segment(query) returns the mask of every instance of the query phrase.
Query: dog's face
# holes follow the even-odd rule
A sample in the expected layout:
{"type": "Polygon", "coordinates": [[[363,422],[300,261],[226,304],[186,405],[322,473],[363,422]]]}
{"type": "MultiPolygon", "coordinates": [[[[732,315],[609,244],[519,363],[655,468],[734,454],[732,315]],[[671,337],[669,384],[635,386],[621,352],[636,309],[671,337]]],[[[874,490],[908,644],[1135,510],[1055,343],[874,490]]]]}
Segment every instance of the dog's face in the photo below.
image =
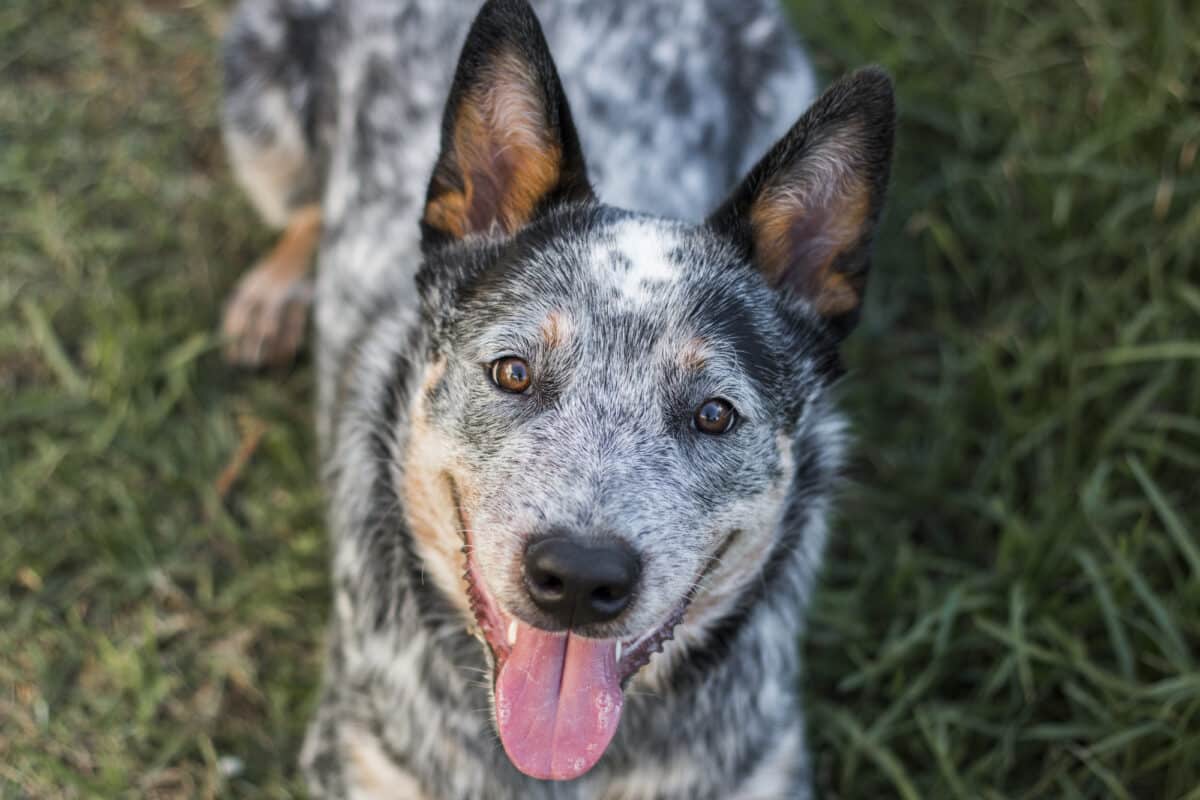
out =
{"type": "Polygon", "coordinates": [[[864,72],[830,89],[706,223],[690,226],[606,208],[593,199],[567,104],[536,21],[524,3],[487,4],[468,38],[447,109],[442,144],[423,219],[426,261],[420,280],[437,351],[413,398],[403,492],[409,520],[427,569],[476,624],[493,662],[495,719],[506,750],[519,769],[538,778],[569,779],[585,773],[601,757],[619,722],[623,686],[686,618],[694,629],[729,608],[771,555],[794,475],[796,432],[837,373],[837,344],[856,318],[865,284],[870,234],[882,202],[892,138],[891,86],[879,72],[864,72]]]}

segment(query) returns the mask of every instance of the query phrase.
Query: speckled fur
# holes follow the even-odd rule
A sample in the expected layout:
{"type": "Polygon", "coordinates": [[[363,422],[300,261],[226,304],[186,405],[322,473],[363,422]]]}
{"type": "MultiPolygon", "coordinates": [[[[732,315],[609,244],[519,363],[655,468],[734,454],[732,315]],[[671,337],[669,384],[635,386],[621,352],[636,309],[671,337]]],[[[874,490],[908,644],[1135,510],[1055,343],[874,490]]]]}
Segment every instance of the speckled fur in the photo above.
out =
{"type": "MultiPolygon", "coordinates": [[[[891,140],[890,98],[877,76],[822,101],[821,111],[786,133],[813,99],[813,74],[774,0],[543,0],[533,3],[561,76],[596,197],[544,207],[514,236],[484,235],[446,243],[418,225],[442,141],[442,118],[460,48],[479,6],[453,0],[243,0],[226,41],[225,134],[240,179],[269,223],[318,198],[325,216],[317,289],[318,424],[332,538],[335,600],[323,694],[301,758],[316,796],[437,798],[808,798],[809,768],[797,691],[799,633],[826,536],[825,516],[842,455],[843,425],[828,394],[838,376],[837,345],[854,318],[824,319],[800,289],[765,279],[745,222],[760,189],[807,152],[804,180],[831,179],[830,197],[845,173],[868,175],[868,225],[878,216],[891,140]],[[435,494],[440,458],[459,481],[480,567],[497,600],[524,620],[538,622],[513,566],[529,533],[553,528],[620,536],[636,547],[644,566],[634,603],[618,619],[587,634],[624,637],[650,630],[690,593],[693,603],[673,639],[630,683],[619,732],[597,767],[575,782],[539,782],[517,773],[500,747],[491,718],[490,654],[467,631],[460,563],[431,550],[414,528],[433,529],[454,510],[435,494]],[[482,364],[511,353],[527,358],[539,384],[531,397],[515,399],[491,387],[482,364]],[[713,395],[736,405],[740,424],[726,437],[706,437],[688,426],[693,407],[713,395]],[[864,117],[887,131],[832,125],[864,93],[880,107],[864,117]]],[[[834,265],[862,287],[870,229],[834,265]]]]}

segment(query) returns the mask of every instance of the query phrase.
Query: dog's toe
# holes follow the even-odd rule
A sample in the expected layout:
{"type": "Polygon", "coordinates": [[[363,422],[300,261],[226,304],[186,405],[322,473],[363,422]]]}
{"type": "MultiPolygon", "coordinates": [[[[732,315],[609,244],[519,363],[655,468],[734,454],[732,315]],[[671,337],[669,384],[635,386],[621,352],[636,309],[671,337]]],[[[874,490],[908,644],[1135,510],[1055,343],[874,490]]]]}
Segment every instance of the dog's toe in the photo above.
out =
{"type": "Polygon", "coordinates": [[[270,366],[284,366],[293,360],[303,341],[311,300],[311,291],[306,281],[302,286],[297,287],[285,297],[281,304],[272,309],[271,313],[259,315],[264,324],[261,334],[261,363],[270,366]]]}
{"type": "Polygon", "coordinates": [[[235,290],[226,308],[222,328],[225,344],[224,352],[227,362],[242,367],[284,366],[293,360],[302,343],[312,296],[311,282],[305,278],[281,273],[270,264],[262,264],[246,274],[235,290]]]}

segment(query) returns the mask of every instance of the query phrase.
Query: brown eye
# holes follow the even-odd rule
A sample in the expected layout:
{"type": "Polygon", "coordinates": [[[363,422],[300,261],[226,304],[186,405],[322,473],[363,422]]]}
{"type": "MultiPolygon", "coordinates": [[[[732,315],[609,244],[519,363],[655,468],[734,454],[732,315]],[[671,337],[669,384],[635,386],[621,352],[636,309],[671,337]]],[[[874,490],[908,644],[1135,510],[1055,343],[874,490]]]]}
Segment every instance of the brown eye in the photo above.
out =
{"type": "Polygon", "coordinates": [[[732,428],[737,416],[736,411],[727,401],[716,398],[712,398],[705,401],[696,411],[694,417],[694,423],[699,431],[714,435],[726,433],[732,428]]]}
{"type": "Polygon", "coordinates": [[[524,393],[530,386],[531,380],[527,363],[522,359],[515,357],[506,357],[493,362],[491,369],[491,379],[498,387],[507,392],[518,394],[524,393]]]}

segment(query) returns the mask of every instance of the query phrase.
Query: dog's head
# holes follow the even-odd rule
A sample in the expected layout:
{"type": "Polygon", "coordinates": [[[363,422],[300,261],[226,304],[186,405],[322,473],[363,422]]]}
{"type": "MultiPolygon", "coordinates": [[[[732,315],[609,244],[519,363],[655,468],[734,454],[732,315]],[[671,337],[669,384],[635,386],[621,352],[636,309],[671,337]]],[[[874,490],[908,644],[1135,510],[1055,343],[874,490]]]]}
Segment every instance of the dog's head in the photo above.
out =
{"type": "Polygon", "coordinates": [[[469,34],[445,113],[442,150],[431,181],[422,223],[426,261],[419,280],[436,352],[413,397],[403,490],[406,510],[426,568],[474,621],[493,660],[495,719],[504,747],[518,768],[538,778],[569,779],[586,772],[602,755],[620,720],[623,684],[660,649],[681,621],[700,637],[706,621],[727,612],[772,556],[795,471],[797,433],[822,406],[824,389],[838,376],[837,345],[856,320],[865,287],[871,234],[883,203],[892,143],[893,103],[890,81],[877,70],[859,72],[828,90],[704,224],[683,224],[608,208],[594,198],[567,101],[537,21],[524,2],[487,3],[469,34]]]}

